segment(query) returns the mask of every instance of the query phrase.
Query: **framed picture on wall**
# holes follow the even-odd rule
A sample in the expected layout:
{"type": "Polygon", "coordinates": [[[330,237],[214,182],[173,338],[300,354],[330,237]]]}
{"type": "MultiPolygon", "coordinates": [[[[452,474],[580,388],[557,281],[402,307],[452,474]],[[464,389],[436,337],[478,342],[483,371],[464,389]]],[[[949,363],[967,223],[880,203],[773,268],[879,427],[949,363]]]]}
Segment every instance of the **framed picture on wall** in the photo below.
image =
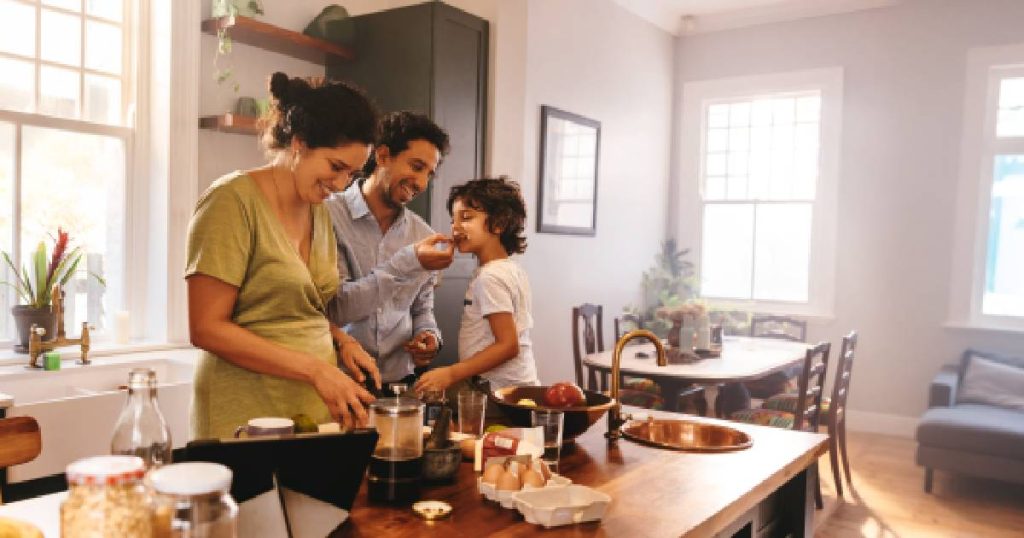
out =
{"type": "Polygon", "coordinates": [[[542,106],[538,205],[537,232],[594,236],[596,232],[597,178],[600,135],[600,122],[549,106],[542,106]]]}

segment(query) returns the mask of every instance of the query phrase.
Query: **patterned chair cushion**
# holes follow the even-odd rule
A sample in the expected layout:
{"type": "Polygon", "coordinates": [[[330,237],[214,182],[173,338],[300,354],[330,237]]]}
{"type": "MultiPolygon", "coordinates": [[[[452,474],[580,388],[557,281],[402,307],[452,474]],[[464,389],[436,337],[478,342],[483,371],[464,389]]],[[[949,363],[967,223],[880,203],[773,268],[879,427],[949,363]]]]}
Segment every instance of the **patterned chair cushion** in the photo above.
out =
{"type": "Polygon", "coordinates": [[[644,391],[639,391],[626,388],[621,390],[619,396],[619,400],[622,404],[651,409],[660,410],[664,409],[664,399],[659,395],[644,391]]]}
{"type": "Polygon", "coordinates": [[[633,377],[624,377],[624,381],[623,388],[639,392],[645,392],[656,395],[661,395],[661,389],[659,385],[652,380],[647,378],[633,377]]]}
{"type": "MultiPolygon", "coordinates": [[[[784,411],[790,413],[795,413],[798,399],[796,394],[790,393],[788,394],[780,394],[766,399],[761,406],[762,409],[766,409],[784,411]]],[[[823,398],[821,407],[822,419],[828,414],[830,407],[830,398],[823,398]]]]}
{"type": "Polygon", "coordinates": [[[783,411],[759,408],[757,409],[748,409],[737,411],[731,414],[730,419],[739,422],[775,427],[786,429],[792,429],[794,422],[794,414],[783,411]]]}

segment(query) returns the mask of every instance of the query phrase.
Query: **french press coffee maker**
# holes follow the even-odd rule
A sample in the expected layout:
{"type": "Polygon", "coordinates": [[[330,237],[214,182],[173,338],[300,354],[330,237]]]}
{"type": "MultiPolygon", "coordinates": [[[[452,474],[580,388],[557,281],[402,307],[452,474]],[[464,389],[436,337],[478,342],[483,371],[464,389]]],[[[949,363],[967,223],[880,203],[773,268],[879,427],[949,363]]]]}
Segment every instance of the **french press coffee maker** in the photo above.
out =
{"type": "Polygon", "coordinates": [[[369,465],[368,478],[368,496],[371,501],[384,502],[404,502],[418,500],[423,450],[423,424],[424,406],[419,400],[402,396],[407,388],[405,384],[392,384],[393,397],[381,398],[370,404],[370,425],[378,431],[379,439],[369,465]]]}

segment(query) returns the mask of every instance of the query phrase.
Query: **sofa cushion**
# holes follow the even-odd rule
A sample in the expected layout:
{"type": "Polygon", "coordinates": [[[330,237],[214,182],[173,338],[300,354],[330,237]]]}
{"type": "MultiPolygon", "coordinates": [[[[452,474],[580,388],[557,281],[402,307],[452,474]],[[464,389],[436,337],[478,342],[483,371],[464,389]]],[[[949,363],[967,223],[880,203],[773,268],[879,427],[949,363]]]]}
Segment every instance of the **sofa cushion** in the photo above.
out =
{"type": "Polygon", "coordinates": [[[977,356],[973,356],[967,365],[964,375],[958,401],[962,403],[977,403],[986,404],[1024,411],[1024,367],[1019,367],[977,356]]]}
{"type": "Polygon", "coordinates": [[[978,357],[1008,365],[1024,369],[1024,357],[1013,356],[968,348],[963,354],[960,361],[959,375],[961,384],[962,383],[964,375],[972,359],[978,357]]]}
{"type": "Polygon", "coordinates": [[[962,404],[951,407],[938,407],[929,409],[922,417],[917,428],[916,438],[920,444],[948,449],[965,451],[1024,460],[1024,412],[1010,409],[977,404],[962,404]]]}

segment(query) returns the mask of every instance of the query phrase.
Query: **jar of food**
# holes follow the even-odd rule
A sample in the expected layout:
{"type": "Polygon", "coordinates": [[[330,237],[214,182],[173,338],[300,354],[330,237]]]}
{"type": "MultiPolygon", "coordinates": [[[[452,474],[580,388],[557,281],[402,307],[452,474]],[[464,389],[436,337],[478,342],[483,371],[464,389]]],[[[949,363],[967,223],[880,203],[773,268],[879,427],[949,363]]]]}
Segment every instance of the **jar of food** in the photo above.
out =
{"type": "Polygon", "coordinates": [[[141,458],[134,456],[96,456],[75,461],[66,468],[66,474],[69,485],[69,494],[61,506],[61,534],[62,538],[153,537],[151,520],[152,516],[152,506],[142,481],[145,471],[145,464],[141,458]]]}
{"type": "Polygon", "coordinates": [[[148,480],[154,492],[154,524],[157,537],[190,538],[236,538],[238,507],[229,492],[232,481],[232,471],[224,465],[206,462],[189,462],[167,465],[151,472],[148,480]]]}

